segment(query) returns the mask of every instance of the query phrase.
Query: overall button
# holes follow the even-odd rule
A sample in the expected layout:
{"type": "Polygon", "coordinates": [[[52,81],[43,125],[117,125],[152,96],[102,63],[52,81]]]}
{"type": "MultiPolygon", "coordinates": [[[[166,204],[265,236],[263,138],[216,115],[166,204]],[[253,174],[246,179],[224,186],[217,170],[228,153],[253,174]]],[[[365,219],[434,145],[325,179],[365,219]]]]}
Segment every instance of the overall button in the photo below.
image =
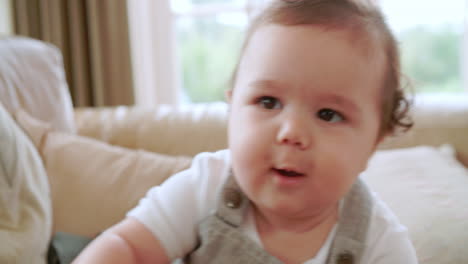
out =
{"type": "Polygon", "coordinates": [[[228,208],[235,209],[239,208],[241,204],[242,200],[241,194],[238,191],[230,189],[226,189],[224,193],[224,200],[225,204],[228,208]]]}
{"type": "Polygon", "coordinates": [[[354,262],[353,255],[349,252],[342,252],[344,253],[340,253],[338,256],[336,264],[353,264],[354,262]]]}

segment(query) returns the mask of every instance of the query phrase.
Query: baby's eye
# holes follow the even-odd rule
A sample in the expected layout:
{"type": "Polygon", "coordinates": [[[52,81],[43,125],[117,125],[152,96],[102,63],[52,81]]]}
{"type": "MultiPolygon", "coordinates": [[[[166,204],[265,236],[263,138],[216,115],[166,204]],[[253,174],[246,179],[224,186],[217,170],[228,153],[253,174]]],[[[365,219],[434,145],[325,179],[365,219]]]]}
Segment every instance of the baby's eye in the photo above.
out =
{"type": "Polygon", "coordinates": [[[331,109],[325,108],[323,109],[322,109],[317,112],[317,116],[321,119],[327,122],[333,123],[340,122],[344,121],[344,117],[339,113],[338,112],[331,109]]]}
{"type": "Polygon", "coordinates": [[[264,108],[267,109],[277,109],[281,107],[281,104],[279,100],[273,97],[269,96],[263,96],[259,98],[257,102],[264,108]]]}

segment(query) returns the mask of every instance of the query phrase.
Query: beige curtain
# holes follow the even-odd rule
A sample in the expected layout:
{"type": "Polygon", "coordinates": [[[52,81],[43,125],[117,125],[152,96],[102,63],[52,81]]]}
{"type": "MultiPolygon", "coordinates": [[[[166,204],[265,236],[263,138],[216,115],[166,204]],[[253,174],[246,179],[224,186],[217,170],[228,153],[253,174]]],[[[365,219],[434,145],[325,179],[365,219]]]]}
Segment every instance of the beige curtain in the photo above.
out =
{"type": "Polygon", "coordinates": [[[465,6],[465,10],[464,15],[465,13],[464,20],[464,31],[462,49],[463,58],[462,61],[462,73],[464,89],[467,93],[468,91],[468,0],[466,0],[465,6]]]}
{"type": "Polygon", "coordinates": [[[134,101],[127,13],[127,0],[14,0],[13,7],[16,34],[27,36],[52,43],[60,48],[62,52],[69,86],[73,101],[75,106],[96,106],[129,105],[134,103],[134,101]]]}

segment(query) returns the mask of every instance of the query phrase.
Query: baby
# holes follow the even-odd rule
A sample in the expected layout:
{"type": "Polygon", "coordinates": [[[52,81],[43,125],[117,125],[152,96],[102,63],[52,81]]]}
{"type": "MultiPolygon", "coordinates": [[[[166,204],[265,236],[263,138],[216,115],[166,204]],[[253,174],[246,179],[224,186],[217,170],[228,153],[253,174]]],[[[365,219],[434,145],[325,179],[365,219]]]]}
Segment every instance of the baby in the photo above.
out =
{"type": "Polygon", "coordinates": [[[407,232],[386,205],[373,194],[359,178],[369,159],[382,139],[399,127],[409,128],[411,124],[404,122],[408,104],[404,98],[400,82],[399,56],[395,40],[380,12],[373,4],[356,0],[315,0],[289,1],[273,0],[250,26],[231,88],[226,94],[230,104],[229,123],[229,149],[213,153],[203,153],[196,156],[190,168],[173,176],[160,186],[152,188],[138,206],[128,213],[127,218],[101,235],[77,258],[76,263],[170,263],[177,260],[186,263],[354,263],[373,264],[418,263],[407,232]]]}

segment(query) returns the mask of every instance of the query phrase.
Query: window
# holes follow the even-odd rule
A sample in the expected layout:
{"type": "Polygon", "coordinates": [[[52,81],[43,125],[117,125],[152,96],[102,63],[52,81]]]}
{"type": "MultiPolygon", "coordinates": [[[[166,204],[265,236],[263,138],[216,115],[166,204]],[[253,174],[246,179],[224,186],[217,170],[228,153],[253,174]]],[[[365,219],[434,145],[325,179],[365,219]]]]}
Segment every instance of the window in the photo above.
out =
{"type": "Polygon", "coordinates": [[[401,44],[402,70],[410,79],[417,93],[460,93],[468,90],[463,84],[465,67],[463,63],[463,55],[468,45],[464,43],[467,14],[468,9],[466,0],[441,1],[437,0],[380,0],[381,7],[388,18],[388,22],[394,31],[401,44]]]}
{"type": "Polygon", "coordinates": [[[9,35],[13,34],[13,27],[11,15],[12,14],[11,9],[11,0],[0,0],[0,35],[9,35]]]}
{"type": "MultiPolygon", "coordinates": [[[[234,2],[232,5],[217,6],[213,5],[211,9],[203,9],[202,5],[186,13],[178,12],[175,26],[176,34],[176,53],[179,59],[179,69],[185,98],[185,101],[198,102],[214,101],[223,99],[224,95],[223,91],[227,89],[227,83],[230,78],[230,75],[237,61],[238,54],[243,38],[244,30],[248,22],[247,14],[241,6],[236,6],[234,2]]],[[[201,2],[201,0],[195,1],[193,2],[201,2]]]]}
{"type": "MultiPolygon", "coordinates": [[[[269,0],[163,0],[159,1],[145,0],[134,1],[129,0],[132,40],[134,53],[135,86],[138,90],[136,98],[138,104],[204,102],[222,100],[238,56],[240,48],[249,19],[255,11],[269,0]]],[[[466,22],[468,14],[468,0],[439,1],[435,0],[378,0],[401,44],[403,71],[413,82],[416,92],[429,93],[439,92],[456,93],[466,92],[468,81],[468,65],[462,65],[464,55],[468,57],[468,43],[468,26],[466,22]]]]}
{"type": "Polygon", "coordinates": [[[136,89],[136,100],[138,105],[151,105],[165,103],[174,104],[182,102],[202,102],[222,100],[232,71],[237,61],[238,54],[249,18],[260,5],[269,0],[164,0],[158,1],[148,0],[128,1],[134,75],[134,82],[136,89]]]}
{"type": "Polygon", "coordinates": [[[176,39],[176,53],[178,57],[179,76],[183,90],[182,96],[183,102],[202,102],[223,100],[225,91],[228,87],[232,72],[237,62],[245,31],[249,21],[249,16],[264,2],[261,0],[171,0],[171,11],[174,16],[176,39]]]}

